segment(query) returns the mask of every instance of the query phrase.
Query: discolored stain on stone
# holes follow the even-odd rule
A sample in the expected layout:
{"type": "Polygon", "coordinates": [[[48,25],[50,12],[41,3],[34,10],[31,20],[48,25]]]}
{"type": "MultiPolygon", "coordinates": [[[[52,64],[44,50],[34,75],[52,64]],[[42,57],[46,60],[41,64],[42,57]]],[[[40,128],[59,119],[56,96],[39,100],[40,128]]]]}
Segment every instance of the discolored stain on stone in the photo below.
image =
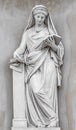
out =
{"type": "MultiPolygon", "coordinates": [[[[76,112],[76,9],[75,11],[76,7],[75,9],[73,5],[72,8],[74,10],[71,10],[67,17],[67,23],[69,31],[70,38],[71,44],[71,58],[70,69],[69,78],[68,82],[69,88],[67,92],[67,108],[68,112],[67,110],[68,118],[69,126],[69,130],[76,130],[76,117],[75,112],[76,114],[75,110],[76,112]],[[74,123],[71,123],[72,122],[74,123]]],[[[73,4],[76,5],[76,3],[73,4]]]]}
{"type": "MultiPolygon", "coordinates": [[[[22,10],[31,9],[34,5],[38,4],[42,4],[48,7],[49,10],[54,13],[54,12],[58,11],[62,11],[61,12],[66,10],[64,9],[67,9],[70,4],[71,4],[72,0],[67,0],[68,1],[64,0],[65,1],[61,0],[10,0],[12,1],[8,0],[1,0],[0,2],[0,6],[1,5],[7,10],[9,10],[10,8],[10,10],[14,8],[15,7],[18,9],[22,10]]],[[[74,1],[76,0],[73,0],[74,1]]]]}
{"type": "Polygon", "coordinates": [[[1,128],[4,124],[5,116],[5,112],[4,111],[0,111],[0,126],[1,128]]]}
{"type": "MultiPolygon", "coordinates": [[[[60,108],[60,114],[61,118],[60,122],[61,122],[60,126],[62,127],[62,130],[76,130],[76,1],[75,3],[76,0],[0,0],[0,44],[0,54],[1,52],[0,59],[0,66],[1,72],[0,70],[1,75],[1,79],[0,86],[5,87],[8,92],[7,102],[5,101],[6,102],[1,101],[4,107],[0,106],[1,110],[3,110],[2,107],[5,110],[7,110],[6,105],[9,109],[9,107],[12,101],[12,98],[11,93],[9,96],[10,91],[12,87],[12,83],[9,79],[7,75],[12,76],[8,68],[8,71],[6,65],[8,64],[10,55],[12,56],[13,51],[16,49],[20,41],[20,39],[22,35],[22,31],[24,30],[28,17],[33,6],[34,6],[37,4],[42,4],[46,6],[52,14],[53,18],[56,19],[56,23],[57,31],[59,28],[60,33],[60,35],[62,31],[63,44],[66,44],[66,53],[65,57],[68,57],[65,59],[66,65],[65,67],[64,65],[65,80],[64,80],[62,88],[60,90],[60,100],[59,104],[60,108]],[[67,12],[70,10],[69,14],[68,15],[66,20],[66,18],[67,12]],[[68,62],[69,56],[71,60],[69,64],[68,63],[68,62]],[[71,50],[70,52],[69,47],[71,42],[71,50]],[[67,76],[68,70],[69,67],[69,76],[67,76]],[[72,55],[68,55],[67,50],[70,53],[72,55]],[[67,25],[68,29],[68,32],[67,30],[65,25],[67,25]],[[64,122],[68,122],[68,128],[66,125],[67,123],[64,122]],[[62,21],[65,19],[65,20],[63,23],[62,21]],[[68,118],[65,120],[66,116],[68,118]],[[66,33],[63,31],[66,30],[66,33]],[[66,92],[63,90],[66,89],[66,92]],[[67,67],[67,71],[65,71],[66,69],[67,67]],[[66,110],[65,112],[65,108],[66,106],[66,110]],[[5,73],[4,74],[4,75],[1,74],[5,73]],[[65,96],[66,93],[66,98],[65,96]],[[65,99],[66,101],[63,100],[65,99]],[[74,8],[73,6],[74,4],[74,8]],[[65,36],[66,34],[66,38],[65,36]],[[70,40],[70,44],[69,42],[70,40]],[[11,95],[11,99],[10,97],[11,95]],[[61,105],[60,103],[61,101],[61,105]]],[[[12,124],[9,123],[10,117],[12,122],[12,119],[10,115],[10,111],[8,108],[8,114],[5,115],[5,111],[0,111],[0,127],[3,127],[1,130],[2,130],[4,129],[4,123],[6,117],[6,127],[7,127],[12,124]]],[[[4,91],[2,95],[0,95],[0,96],[5,98],[5,94],[4,91]]],[[[4,130],[10,130],[10,128],[6,129],[4,130]]]]}
{"type": "Polygon", "coordinates": [[[72,46],[71,44],[72,48],[71,47],[73,54],[72,52],[73,55],[72,62],[76,62],[76,13],[72,14],[72,12],[71,12],[68,17],[67,20],[70,33],[70,35],[72,46]]]}

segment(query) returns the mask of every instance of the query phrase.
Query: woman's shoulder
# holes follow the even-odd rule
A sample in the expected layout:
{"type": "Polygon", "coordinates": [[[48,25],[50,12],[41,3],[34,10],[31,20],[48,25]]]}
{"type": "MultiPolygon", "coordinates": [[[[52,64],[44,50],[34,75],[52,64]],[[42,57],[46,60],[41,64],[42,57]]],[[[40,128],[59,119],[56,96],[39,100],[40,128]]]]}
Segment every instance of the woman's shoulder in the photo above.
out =
{"type": "Polygon", "coordinates": [[[34,27],[32,27],[28,29],[26,31],[27,34],[33,32],[34,27]]]}
{"type": "Polygon", "coordinates": [[[31,28],[26,30],[23,32],[23,37],[27,37],[29,33],[30,34],[32,31],[31,32],[32,28],[31,28]]]}

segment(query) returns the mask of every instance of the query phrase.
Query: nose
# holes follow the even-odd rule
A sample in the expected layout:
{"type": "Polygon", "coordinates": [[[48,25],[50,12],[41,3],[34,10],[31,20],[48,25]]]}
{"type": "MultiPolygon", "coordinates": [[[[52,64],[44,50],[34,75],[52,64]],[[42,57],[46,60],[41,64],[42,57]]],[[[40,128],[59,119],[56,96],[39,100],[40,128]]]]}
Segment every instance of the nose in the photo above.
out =
{"type": "Polygon", "coordinates": [[[39,21],[41,21],[41,17],[39,17],[39,21]]]}

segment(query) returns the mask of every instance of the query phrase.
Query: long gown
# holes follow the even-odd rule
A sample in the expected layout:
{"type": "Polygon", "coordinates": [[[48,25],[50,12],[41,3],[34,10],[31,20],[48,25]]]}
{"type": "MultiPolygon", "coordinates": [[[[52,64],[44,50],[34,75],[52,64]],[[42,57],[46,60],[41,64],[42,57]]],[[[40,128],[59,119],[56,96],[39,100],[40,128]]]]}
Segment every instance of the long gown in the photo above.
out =
{"type": "Polygon", "coordinates": [[[22,41],[19,47],[15,52],[19,57],[24,57],[25,61],[25,82],[25,96],[26,106],[25,114],[29,128],[30,126],[37,127],[42,127],[57,126],[58,120],[59,122],[58,115],[57,92],[58,76],[57,71],[57,67],[55,61],[52,56],[52,51],[51,47],[47,46],[45,46],[44,41],[45,37],[49,36],[49,32],[47,28],[47,27],[38,32],[35,32],[34,27],[32,27],[24,33],[22,40],[22,41]]]}

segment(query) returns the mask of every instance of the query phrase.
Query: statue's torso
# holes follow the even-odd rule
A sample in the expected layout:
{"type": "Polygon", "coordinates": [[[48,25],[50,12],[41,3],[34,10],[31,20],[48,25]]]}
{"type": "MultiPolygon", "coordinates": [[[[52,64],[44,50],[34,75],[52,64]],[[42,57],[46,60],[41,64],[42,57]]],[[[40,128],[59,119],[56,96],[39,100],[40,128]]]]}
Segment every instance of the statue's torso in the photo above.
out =
{"type": "Polygon", "coordinates": [[[41,50],[42,46],[42,42],[45,38],[46,37],[50,34],[49,33],[47,27],[43,28],[41,31],[37,32],[36,32],[34,27],[33,27],[27,31],[27,48],[29,52],[30,52],[36,49],[37,50],[41,50]]]}

